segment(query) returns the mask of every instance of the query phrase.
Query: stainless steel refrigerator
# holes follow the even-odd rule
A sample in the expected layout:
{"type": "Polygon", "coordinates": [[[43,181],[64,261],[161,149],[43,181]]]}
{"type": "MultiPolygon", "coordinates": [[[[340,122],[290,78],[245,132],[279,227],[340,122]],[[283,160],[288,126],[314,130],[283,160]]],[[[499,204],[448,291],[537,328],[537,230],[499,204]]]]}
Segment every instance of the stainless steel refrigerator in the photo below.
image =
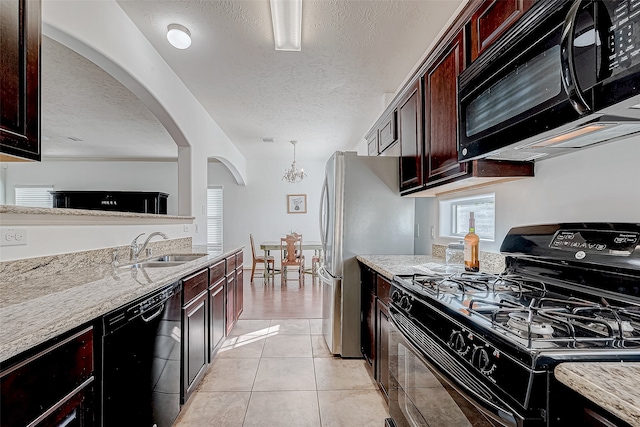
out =
{"type": "Polygon", "coordinates": [[[360,339],[360,270],[355,256],[370,254],[414,254],[414,198],[400,198],[398,191],[398,158],[361,156],[350,152],[337,152],[327,161],[320,205],[320,231],[323,248],[323,264],[319,270],[323,295],[323,334],[331,352],[342,357],[362,357],[360,339]]]}

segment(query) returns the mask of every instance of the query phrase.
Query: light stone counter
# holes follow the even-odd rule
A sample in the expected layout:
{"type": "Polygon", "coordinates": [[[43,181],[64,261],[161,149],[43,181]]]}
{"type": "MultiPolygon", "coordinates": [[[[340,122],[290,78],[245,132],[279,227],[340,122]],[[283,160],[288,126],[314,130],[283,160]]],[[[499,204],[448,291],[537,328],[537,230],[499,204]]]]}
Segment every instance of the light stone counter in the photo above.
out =
{"type": "Polygon", "coordinates": [[[94,320],[107,313],[168,284],[172,283],[232,253],[242,250],[244,246],[226,248],[219,254],[207,254],[206,248],[193,247],[193,253],[203,253],[202,257],[175,267],[136,269],[124,266],[116,268],[107,263],[89,266],[85,265],[62,272],[46,273],[15,276],[8,280],[3,276],[0,283],[0,361],[4,361],[30,348],[81,325],[94,320]]]}
{"type": "MultiPolygon", "coordinates": [[[[439,245],[433,245],[433,255],[360,255],[355,258],[392,281],[394,275],[409,275],[425,273],[420,267],[427,267],[427,264],[437,263],[438,264],[445,265],[444,253],[444,247],[439,245]]],[[[499,254],[485,252],[481,252],[480,265],[481,271],[491,273],[501,273],[504,269],[504,257],[499,254]]]]}
{"type": "Polygon", "coordinates": [[[631,425],[636,426],[640,425],[640,393],[637,388],[640,380],[640,363],[603,362],[599,363],[588,363],[570,362],[558,365],[554,371],[555,379],[584,396],[588,399],[631,425]]]}

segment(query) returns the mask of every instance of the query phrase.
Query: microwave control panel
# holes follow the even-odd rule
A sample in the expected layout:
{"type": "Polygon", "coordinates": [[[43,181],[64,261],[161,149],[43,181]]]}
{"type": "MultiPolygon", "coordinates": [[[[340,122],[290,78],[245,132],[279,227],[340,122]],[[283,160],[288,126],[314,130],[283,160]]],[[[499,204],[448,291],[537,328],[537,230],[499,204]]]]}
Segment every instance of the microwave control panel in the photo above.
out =
{"type": "Polygon", "coordinates": [[[616,4],[615,10],[611,11],[612,25],[610,29],[609,46],[611,52],[609,64],[609,69],[612,71],[617,68],[626,69],[636,65],[640,64],[640,0],[619,0],[616,4]]]}

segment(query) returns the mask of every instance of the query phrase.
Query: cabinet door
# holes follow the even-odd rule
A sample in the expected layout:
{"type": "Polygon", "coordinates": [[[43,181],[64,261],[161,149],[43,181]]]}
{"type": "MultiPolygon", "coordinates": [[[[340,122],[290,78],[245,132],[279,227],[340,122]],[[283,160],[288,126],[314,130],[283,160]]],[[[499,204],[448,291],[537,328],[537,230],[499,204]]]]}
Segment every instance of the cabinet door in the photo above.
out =
{"type": "Polygon", "coordinates": [[[66,338],[52,340],[51,345],[31,357],[13,364],[0,372],[0,413],[2,427],[24,427],[50,411],[54,411],[41,421],[45,425],[55,425],[56,421],[67,420],[75,425],[92,426],[94,421],[93,407],[94,359],[93,355],[94,339],[93,327],[89,327],[66,338]]]}
{"type": "Polygon", "coordinates": [[[533,4],[535,0],[486,0],[472,16],[470,24],[471,31],[470,38],[471,53],[470,55],[472,62],[494,42],[524,14],[533,4]]]}
{"type": "Polygon", "coordinates": [[[235,317],[236,321],[240,316],[243,311],[243,271],[241,265],[236,271],[236,278],[235,301],[235,310],[236,312],[235,317]]]}
{"type": "Polygon", "coordinates": [[[378,133],[376,129],[375,131],[368,135],[366,138],[368,150],[368,155],[371,156],[377,156],[378,154],[378,133]]]}
{"type": "Polygon", "coordinates": [[[225,302],[224,285],[225,281],[223,277],[209,289],[209,303],[210,311],[209,316],[210,326],[210,346],[209,348],[210,356],[209,360],[212,360],[215,352],[225,337],[225,302]]]}
{"type": "Polygon", "coordinates": [[[3,154],[39,161],[41,157],[40,148],[40,94],[39,90],[40,78],[40,23],[41,7],[40,0],[1,0],[0,5],[0,154],[0,160],[11,160],[3,154]]]}
{"type": "Polygon", "coordinates": [[[396,112],[392,110],[388,115],[383,121],[379,129],[378,136],[379,134],[379,151],[380,153],[384,152],[387,148],[397,140],[396,125],[396,112]]]}
{"type": "Polygon", "coordinates": [[[379,386],[388,401],[389,389],[389,320],[388,307],[379,300],[378,299],[376,308],[377,318],[377,330],[378,334],[377,339],[377,373],[376,378],[379,386]]]}
{"type": "Polygon", "coordinates": [[[420,81],[416,81],[400,101],[397,108],[398,134],[401,154],[400,161],[400,191],[411,189],[422,185],[423,181],[423,147],[421,99],[420,81]]]}
{"type": "Polygon", "coordinates": [[[425,75],[425,125],[426,133],[425,144],[427,148],[427,177],[425,181],[429,183],[466,174],[468,167],[468,163],[458,163],[457,115],[458,111],[457,92],[457,77],[464,69],[463,33],[461,31],[448,46],[438,59],[425,75]]]}
{"type": "Polygon", "coordinates": [[[375,376],[375,339],[376,335],[375,330],[375,313],[376,305],[375,282],[375,273],[366,267],[361,267],[361,283],[362,287],[361,294],[361,351],[367,362],[372,375],[375,376]]]}
{"type": "Polygon", "coordinates": [[[184,399],[183,403],[186,402],[204,374],[208,359],[208,343],[207,292],[203,292],[183,308],[183,395],[184,399]]]}
{"type": "Polygon", "coordinates": [[[235,306],[236,302],[235,296],[236,282],[235,272],[233,272],[227,276],[226,283],[226,330],[227,336],[231,331],[235,325],[236,317],[236,310],[235,306]]]}

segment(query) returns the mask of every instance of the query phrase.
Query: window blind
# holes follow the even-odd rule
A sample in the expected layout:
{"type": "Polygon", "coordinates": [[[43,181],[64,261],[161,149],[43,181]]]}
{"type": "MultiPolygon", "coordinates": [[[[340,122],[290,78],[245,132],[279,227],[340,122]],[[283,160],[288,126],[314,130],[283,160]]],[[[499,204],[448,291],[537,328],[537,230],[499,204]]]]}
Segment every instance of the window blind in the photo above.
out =
{"type": "Polygon", "coordinates": [[[223,248],[223,187],[209,187],[207,190],[207,245],[210,250],[219,251],[221,252],[223,248]]]}
{"type": "Polygon", "coordinates": [[[54,190],[53,186],[15,186],[15,205],[20,206],[38,207],[53,208],[53,195],[49,192],[54,190]]]}

